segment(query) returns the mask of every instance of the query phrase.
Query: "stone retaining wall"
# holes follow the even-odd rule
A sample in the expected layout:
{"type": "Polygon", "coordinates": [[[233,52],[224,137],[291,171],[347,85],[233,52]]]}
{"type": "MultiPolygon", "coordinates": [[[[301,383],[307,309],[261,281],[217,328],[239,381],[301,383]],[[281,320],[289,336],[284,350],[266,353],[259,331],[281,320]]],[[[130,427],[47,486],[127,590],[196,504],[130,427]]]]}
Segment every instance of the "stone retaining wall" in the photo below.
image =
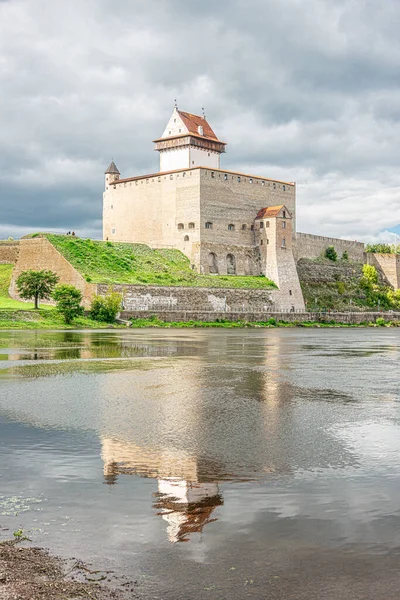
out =
{"type": "MultiPolygon", "coordinates": [[[[265,289],[228,289],[214,288],[178,287],[138,286],[137,285],[113,285],[112,289],[122,294],[125,310],[140,312],[150,311],[152,314],[170,310],[182,311],[227,312],[262,312],[272,309],[277,290],[265,289]]],[[[97,293],[103,295],[107,293],[109,286],[100,283],[97,287],[97,293]]]]}

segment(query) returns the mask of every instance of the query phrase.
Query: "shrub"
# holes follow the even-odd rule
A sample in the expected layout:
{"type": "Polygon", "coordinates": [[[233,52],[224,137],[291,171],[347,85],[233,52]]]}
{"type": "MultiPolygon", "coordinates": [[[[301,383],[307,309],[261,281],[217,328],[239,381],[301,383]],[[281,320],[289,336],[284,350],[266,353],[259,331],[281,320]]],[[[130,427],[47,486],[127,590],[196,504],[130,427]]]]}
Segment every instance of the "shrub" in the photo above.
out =
{"type": "Polygon", "coordinates": [[[82,294],[80,290],[69,284],[61,284],[57,285],[52,295],[56,303],[56,308],[63,316],[66,324],[71,324],[74,318],[83,315],[84,311],[83,307],[81,306],[82,294]]]}
{"type": "Polygon", "coordinates": [[[336,261],[337,259],[337,253],[334,247],[335,246],[330,246],[326,248],[325,253],[325,257],[330,260],[332,261],[336,261]]]}
{"type": "Polygon", "coordinates": [[[378,283],[378,273],[375,267],[372,265],[365,264],[364,266],[363,264],[363,275],[362,282],[364,286],[368,287],[378,283]]]}
{"type": "Polygon", "coordinates": [[[34,299],[34,305],[35,309],[38,309],[40,299],[49,299],[55,286],[59,280],[57,274],[49,270],[42,270],[38,271],[32,270],[27,270],[20,274],[16,282],[18,291],[21,298],[26,299],[34,299]]]}
{"type": "Polygon", "coordinates": [[[268,325],[276,326],[277,324],[277,322],[275,318],[271,317],[267,322],[268,325]]]}
{"type": "Polygon", "coordinates": [[[336,285],[337,285],[337,289],[339,294],[342,295],[345,293],[345,286],[343,282],[339,281],[338,281],[336,285]]]}
{"type": "Polygon", "coordinates": [[[386,322],[385,324],[385,319],[381,317],[380,317],[376,319],[376,324],[379,326],[385,326],[386,322]]]}
{"type": "Polygon", "coordinates": [[[348,260],[349,257],[348,254],[347,250],[345,250],[342,255],[342,260],[348,260]]]}
{"type": "Polygon", "coordinates": [[[92,300],[90,314],[91,318],[98,321],[111,323],[115,321],[116,316],[121,309],[122,295],[116,292],[109,291],[105,296],[99,295],[95,295],[92,300]]]}

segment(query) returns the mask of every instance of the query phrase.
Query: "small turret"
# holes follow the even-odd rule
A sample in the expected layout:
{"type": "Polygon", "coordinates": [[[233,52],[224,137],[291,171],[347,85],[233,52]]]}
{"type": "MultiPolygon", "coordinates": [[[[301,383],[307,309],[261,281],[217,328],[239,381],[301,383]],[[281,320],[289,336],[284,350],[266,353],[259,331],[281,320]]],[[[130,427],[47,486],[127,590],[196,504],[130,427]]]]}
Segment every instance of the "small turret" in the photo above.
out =
{"type": "Polygon", "coordinates": [[[112,160],[109,166],[105,172],[105,184],[106,190],[108,185],[115,181],[119,179],[120,175],[120,173],[113,160],[112,160]]]}

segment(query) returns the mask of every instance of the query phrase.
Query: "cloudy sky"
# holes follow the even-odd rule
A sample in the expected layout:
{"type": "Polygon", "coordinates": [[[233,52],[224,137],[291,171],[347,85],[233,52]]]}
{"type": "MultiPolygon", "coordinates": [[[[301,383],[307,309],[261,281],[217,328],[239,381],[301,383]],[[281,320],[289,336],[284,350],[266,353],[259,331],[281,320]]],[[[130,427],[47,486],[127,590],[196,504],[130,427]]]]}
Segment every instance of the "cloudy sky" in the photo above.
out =
{"type": "Polygon", "coordinates": [[[0,238],[41,230],[58,231],[75,230],[79,235],[101,237],[101,208],[105,169],[113,156],[124,177],[157,171],[158,160],[151,141],[161,134],[177,97],[180,109],[197,113],[204,104],[208,119],[218,135],[229,144],[222,164],[228,168],[298,182],[298,226],[301,231],[360,240],[394,240],[394,231],[400,233],[400,2],[396,0],[129,0],[0,0],[0,238]]]}

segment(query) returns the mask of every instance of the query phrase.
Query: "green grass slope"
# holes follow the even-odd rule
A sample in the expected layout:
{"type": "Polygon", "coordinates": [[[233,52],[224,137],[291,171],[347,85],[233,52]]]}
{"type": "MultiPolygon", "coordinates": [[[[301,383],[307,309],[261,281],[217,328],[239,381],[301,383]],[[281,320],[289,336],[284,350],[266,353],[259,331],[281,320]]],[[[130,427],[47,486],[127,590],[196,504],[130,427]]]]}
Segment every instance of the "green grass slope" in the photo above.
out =
{"type": "Polygon", "coordinates": [[[191,270],[189,259],[179,251],[174,249],[164,249],[156,250],[142,244],[117,243],[88,240],[63,235],[47,234],[47,238],[55,247],[87,280],[94,283],[175,286],[205,287],[218,288],[248,288],[259,289],[276,287],[274,283],[265,277],[261,276],[222,276],[200,275],[191,270]]]}
{"type": "MultiPolygon", "coordinates": [[[[11,280],[13,268],[13,264],[0,264],[0,309],[15,309],[28,310],[34,308],[34,304],[29,302],[24,302],[12,299],[9,295],[8,292],[11,280]]],[[[42,305],[41,308],[51,308],[46,305],[42,305]]]]}

